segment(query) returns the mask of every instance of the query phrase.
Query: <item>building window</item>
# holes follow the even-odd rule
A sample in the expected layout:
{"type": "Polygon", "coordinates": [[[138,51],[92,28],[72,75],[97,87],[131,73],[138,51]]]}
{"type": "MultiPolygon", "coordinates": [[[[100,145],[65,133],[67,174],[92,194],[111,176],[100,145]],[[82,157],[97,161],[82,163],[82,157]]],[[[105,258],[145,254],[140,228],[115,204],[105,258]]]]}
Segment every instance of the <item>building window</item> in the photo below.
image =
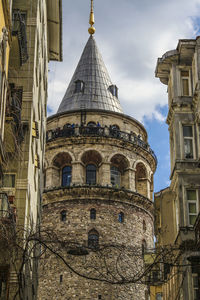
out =
{"type": "Polygon", "coordinates": [[[187,191],[186,189],[187,200],[188,218],[189,225],[193,226],[196,220],[196,219],[198,212],[198,197],[197,190],[193,189],[188,189],[187,191]]]}
{"type": "Polygon", "coordinates": [[[98,295],[98,299],[102,299],[102,296],[100,295],[98,295]]]}
{"type": "Polygon", "coordinates": [[[65,166],[62,170],[62,184],[63,188],[65,186],[70,186],[71,180],[71,176],[72,170],[71,166],[65,166]]]}
{"type": "Polygon", "coordinates": [[[95,220],[96,218],[96,210],[95,209],[91,209],[90,212],[90,218],[91,220],[95,220]]]}
{"type": "Polygon", "coordinates": [[[146,228],[147,229],[145,220],[143,220],[143,232],[146,232],[146,228]]]}
{"type": "Polygon", "coordinates": [[[84,92],[85,83],[83,81],[79,80],[78,79],[75,83],[75,88],[74,93],[84,92]]]}
{"type": "Polygon", "coordinates": [[[99,244],[99,235],[97,231],[93,229],[94,230],[91,230],[88,234],[88,247],[90,248],[94,248],[92,249],[97,248],[98,248],[99,244]]]}
{"type": "Polygon", "coordinates": [[[4,174],[3,177],[3,187],[7,187],[14,188],[15,186],[15,175],[13,174],[4,174]]]}
{"type": "Polygon", "coordinates": [[[0,278],[0,299],[6,299],[7,298],[6,293],[7,295],[7,283],[5,278],[0,278]]]}
{"type": "Polygon", "coordinates": [[[88,164],[86,167],[86,183],[89,184],[96,184],[96,166],[93,164],[88,164]]]}
{"type": "Polygon", "coordinates": [[[189,71],[181,71],[181,79],[182,91],[182,95],[185,96],[189,96],[190,94],[189,78],[189,71]]]}
{"type": "Polygon", "coordinates": [[[192,158],[194,157],[193,152],[193,127],[189,125],[183,125],[183,131],[184,147],[184,158],[192,158]]]}
{"type": "Polygon", "coordinates": [[[120,187],[121,183],[121,173],[117,167],[113,166],[111,166],[110,171],[110,178],[112,186],[119,187],[120,187]]]}
{"type": "Polygon", "coordinates": [[[156,300],[162,300],[162,293],[156,293],[156,300]]]}
{"type": "Polygon", "coordinates": [[[124,213],[122,212],[121,211],[118,215],[118,220],[121,224],[122,223],[124,222],[124,213]]]}
{"type": "Polygon", "coordinates": [[[200,278],[198,274],[194,274],[192,275],[193,289],[193,299],[195,300],[199,300],[200,298],[200,278]]]}
{"type": "Polygon", "coordinates": [[[60,283],[64,282],[63,281],[63,275],[61,273],[60,278],[60,283]]]}
{"type": "Polygon", "coordinates": [[[64,209],[62,212],[61,210],[60,217],[61,221],[64,222],[66,221],[66,212],[64,209]]]}

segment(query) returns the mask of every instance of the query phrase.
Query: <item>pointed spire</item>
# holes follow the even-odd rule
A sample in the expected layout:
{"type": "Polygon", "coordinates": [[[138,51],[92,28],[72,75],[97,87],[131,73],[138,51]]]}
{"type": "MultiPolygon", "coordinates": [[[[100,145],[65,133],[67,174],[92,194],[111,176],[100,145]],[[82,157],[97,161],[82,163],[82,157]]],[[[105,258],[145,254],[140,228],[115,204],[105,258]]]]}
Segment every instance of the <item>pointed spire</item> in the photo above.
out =
{"type": "Polygon", "coordinates": [[[102,57],[97,47],[94,37],[91,35],[88,40],[74,74],[66,92],[60,105],[58,111],[60,113],[74,110],[85,109],[95,109],[106,110],[116,112],[123,113],[120,103],[118,99],[117,91],[117,87],[113,85],[103,61],[102,57]]]}
{"type": "Polygon", "coordinates": [[[90,16],[89,23],[91,26],[88,30],[89,34],[93,35],[95,32],[95,28],[93,27],[94,23],[94,17],[93,4],[93,0],[91,0],[91,7],[90,16]]]}

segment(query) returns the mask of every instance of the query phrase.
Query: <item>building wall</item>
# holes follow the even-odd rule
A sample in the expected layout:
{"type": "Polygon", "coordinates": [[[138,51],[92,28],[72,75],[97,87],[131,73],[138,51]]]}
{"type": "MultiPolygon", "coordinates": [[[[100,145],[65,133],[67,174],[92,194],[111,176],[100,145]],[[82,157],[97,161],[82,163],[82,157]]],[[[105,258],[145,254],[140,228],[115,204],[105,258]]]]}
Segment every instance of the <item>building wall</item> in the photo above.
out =
{"type": "MultiPolygon", "coordinates": [[[[40,222],[41,206],[41,196],[43,188],[43,173],[45,140],[46,130],[47,84],[49,52],[48,33],[47,0],[13,0],[12,13],[8,11],[8,16],[12,18],[12,39],[11,47],[9,64],[6,68],[8,75],[8,82],[7,86],[8,92],[7,98],[5,130],[4,148],[6,160],[3,166],[3,174],[0,191],[6,193],[12,205],[14,213],[14,218],[16,222],[16,233],[20,229],[24,238],[30,232],[37,231],[40,222]]],[[[17,282],[17,277],[22,260],[20,254],[15,260],[15,265],[8,265],[9,271],[9,292],[8,299],[12,299],[21,284],[21,298],[26,299],[37,299],[37,285],[38,279],[37,266],[38,262],[31,260],[23,267],[22,282],[17,282]]],[[[59,49],[61,49],[60,23],[59,31],[54,29],[54,35],[58,34],[55,41],[59,40],[59,49]]],[[[61,7],[57,8],[57,2],[50,7],[59,13],[55,16],[60,19],[61,7]]],[[[12,1],[0,1],[8,4],[11,5],[12,1]]],[[[0,15],[0,22],[4,21],[0,15]]],[[[16,254],[13,250],[14,257],[16,254]]],[[[2,263],[0,268],[3,269],[2,263]]]]}
{"type": "MultiPolygon", "coordinates": [[[[6,0],[1,0],[0,3],[0,45],[1,43],[0,52],[0,141],[1,145],[2,144],[4,137],[4,126],[5,120],[6,100],[7,96],[8,80],[8,73],[9,55],[10,51],[11,35],[10,28],[11,30],[10,13],[10,9],[9,4],[6,0]]],[[[0,162],[2,163],[4,159],[4,154],[5,153],[0,153],[0,162]]],[[[0,148],[1,148],[1,152],[3,151],[3,144],[0,148]]]]}
{"type": "Polygon", "coordinates": [[[199,36],[195,39],[187,40],[180,40],[176,50],[169,51],[163,57],[158,59],[156,70],[156,76],[160,78],[161,82],[168,85],[168,98],[169,108],[167,120],[169,127],[170,136],[171,184],[164,192],[170,196],[169,200],[168,207],[172,215],[167,214],[162,208],[165,204],[165,199],[162,195],[163,192],[156,194],[155,201],[158,212],[161,222],[156,222],[156,233],[158,240],[158,246],[162,245],[164,240],[173,246],[177,251],[177,261],[176,266],[178,270],[172,265],[167,276],[167,282],[163,286],[163,299],[175,299],[194,300],[199,298],[200,294],[199,288],[195,286],[194,276],[199,277],[200,272],[195,269],[193,261],[200,255],[196,245],[194,229],[194,224],[200,209],[199,160],[200,155],[199,150],[200,139],[199,138],[199,128],[200,121],[199,116],[199,105],[200,101],[199,92],[199,70],[200,66],[199,57],[200,52],[199,47],[200,43],[199,36]],[[171,235],[164,235],[165,228],[169,228],[171,235]]]}

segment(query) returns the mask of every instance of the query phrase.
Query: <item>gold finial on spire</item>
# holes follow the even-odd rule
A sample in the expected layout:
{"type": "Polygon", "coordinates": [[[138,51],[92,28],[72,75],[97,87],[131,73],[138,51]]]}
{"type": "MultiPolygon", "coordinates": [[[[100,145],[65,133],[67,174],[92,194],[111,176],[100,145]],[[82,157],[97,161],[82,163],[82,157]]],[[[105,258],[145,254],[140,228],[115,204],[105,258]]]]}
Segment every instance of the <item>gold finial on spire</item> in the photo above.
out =
{"type": "Polygon", "coordinates": [[[93,4],[93,0],[91,0],[91,7],[90,18],[89,23],[91,26],[88,30],[89,34],[93,35],[95,32],[95,28],[93,27],[94,21],[94,17],[93,4]]]}

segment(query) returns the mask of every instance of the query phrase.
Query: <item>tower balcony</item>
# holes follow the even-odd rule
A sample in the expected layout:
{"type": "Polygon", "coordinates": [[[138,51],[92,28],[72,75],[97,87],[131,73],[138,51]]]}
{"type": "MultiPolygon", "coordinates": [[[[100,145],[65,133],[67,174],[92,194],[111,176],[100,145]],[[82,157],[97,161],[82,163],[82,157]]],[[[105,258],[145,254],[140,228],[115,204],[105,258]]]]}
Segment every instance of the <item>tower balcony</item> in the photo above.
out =
{"type": "Polygon", "coordinates": [[[54,129],[56,130],[51,130],[47,131],[46,140],[47,143],[55,140],[61,138],[83,137],[99,137],[115,139],[132,144],[134,146],[141,149],[150,154],[153,158],[155,162],[155,165],[157,165],[157,158],[154,152],[150,147],[149,144],[142,140],[141,137],[131,132],[130,133],[111,128],[112,127],[106,127],[97,126],[93,127],[87,126],[71,125],[71,126],[63,128],[64,129],[58,128],[54,129]]]}

